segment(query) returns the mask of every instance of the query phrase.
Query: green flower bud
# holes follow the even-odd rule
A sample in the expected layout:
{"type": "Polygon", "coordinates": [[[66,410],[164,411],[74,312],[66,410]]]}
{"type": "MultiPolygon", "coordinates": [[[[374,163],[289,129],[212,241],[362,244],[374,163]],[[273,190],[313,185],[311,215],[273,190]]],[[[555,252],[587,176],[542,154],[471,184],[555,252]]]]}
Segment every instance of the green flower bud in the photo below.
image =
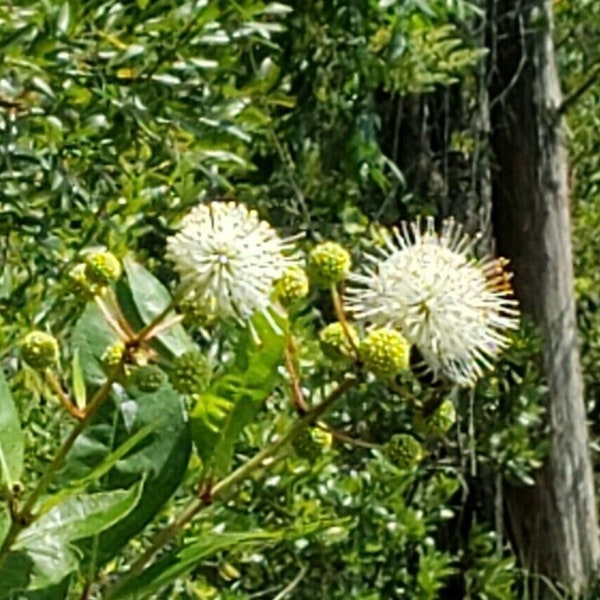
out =
{"type": "Polygon", "coordinates": [[[113,344],[107,347],[101,358],[103,364],[108,368],[112,368],[120,364],[126,349],[125,345],[122,341],[118,341],[113,344]]]}
{"type": "Polygon", "coordinates": [[[449,431],[456,421],[456,410],[453,403],[450,399],[446,399],[441,404],[431,415],[424,416],[422,412],[415,412],[413,419],[413,425],[416,431],[425,438],[436,438],[441,437],[449,431]]]}
{"type": "Polygon", "coordinates": [[[323,453],[331,448],[333,437],[330,433],[318,427],[310,427],[305,429],[293,440],[292,445],[298,457],[307,460],[313,464],[323,453]]]}
{"type": "Polygon", "coordinates": [[[306,272],[300,266],[291,266],[286,270],[281,278],[276,282],[275,291],[276,296],[283,306],[289,306],[295,301],[303,298],[307,296],[309,291],[309,282],[306,272]]]}
{"type": "Polygon", "coordinates": [[[167,380],[167,376],[157,365],[149,365],[134,369],[126,383],[127,391],[133,395],[140,393],[151,393],[156,391],[162,387],[167,380]]]}
{"type": "Polygon", "coordinates": [[[417,465],[422,461],[424,455],[422,446],[414,437],[408,434],[397,434],[391,438],[384,448],[384,454],[392,464],[401,469],[407,469],[417,465]]]}
{"type": "Polygon", "coordinates": [[[349,252],[339,244],[334,242],[324,242],[319,244],[310,252],[308,268],[310,276],[316,285],[323,288],[328,288],[332,285],[342,281],[348,275],[351,265],[351,257],[349,252]]]}
{"type": "Polygon", "coordinates": [[[351,356],[353,345],[357,347],[359,343],[359,337],[354,327],[349,324],[346,325],[346,329],[352,341],[348,337],[341,322],[337,321],[329,324],[319,331],[318,335],[321,348],[324,354],[329,358],[336,361],[345,359],[351,356]]]}
{"type": "Polygon", "coordinates": [[[214,319],[214,313],[207,309],[206,304],[194,296],[190,296],[179,303],[179,311],[183,317],[183,322],[186,327],[203,327],[210,324],[214,319]]]}
{"type": "Polygon", "coordinates": [[[57,340],[50,334],[39,331],[35,331],[28,334],[21,343],[20,350],[22,359],[31,367],[38,370],[44,370],[58,363],[59,356],[59,346],[57,340]]]}
{"type": "Polygon", "coordinates": [[[102,251],[88,255],[85,259],[85,275],[91,284],[103,287],[117,281],[120,277],[122,273],[121,264],[113,253],[102,251]]]}
{"type": "Polygon", "coordinates": [[[390,329],[377,329],[370,332],[362,342],[359,349],[360,355],[367,369],[380,378],[389,380],[394,378],[400,373],[408,369],[409,365],[410,346],[406,339],[398,332],[390,329]]]}
{"type": "Polygon", "coordinates": [[[207,358],[200,351],[194,350],[183,354],[174,359],[169,374],[169,378],[174,388],[183,395],[190,395],[204,391],[208,386],[211,376],[211,370],[207,358]]]}
{"type": "Polygon", "coordinates": [[[90,282],[86,274],[86,265],[82,263],[77,265],[68,273],[69,281],[68,289],[76,296],[81,297],[88,301],[93,299],[93,298],[101,293],[103,288],[90,282]]]}

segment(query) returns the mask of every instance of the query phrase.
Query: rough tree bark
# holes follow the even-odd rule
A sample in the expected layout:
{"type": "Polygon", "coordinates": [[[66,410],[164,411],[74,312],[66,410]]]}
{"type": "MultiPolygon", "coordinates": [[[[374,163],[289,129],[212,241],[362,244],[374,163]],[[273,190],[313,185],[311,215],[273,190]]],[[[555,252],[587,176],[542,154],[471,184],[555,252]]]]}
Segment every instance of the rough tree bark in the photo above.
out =
{"type": "MultiPolygon", "coordinates": [[[[576,331],[568,195],[567,160],[559,108],[561,100],[552,35],[552,0],[489,0],[489,68],[493,149],[497,166],[493,179],[493,225],[499,253],[510,258],[515,275],[514,286],[523,311],[531,315],[539,325],[544,338],[544,360],[549,392],[548,418],[551,438],[551,450],[545,465],[537,474],[534,487],[508,490],[508,506],[512,532],[523,561],[532,571],[542,574],[577,594],[583,590],[598,565],[600,554],[597,529],[597,519],[576,331]]],[[[547,588],[540,597],[555,598],[547,588]]]]}

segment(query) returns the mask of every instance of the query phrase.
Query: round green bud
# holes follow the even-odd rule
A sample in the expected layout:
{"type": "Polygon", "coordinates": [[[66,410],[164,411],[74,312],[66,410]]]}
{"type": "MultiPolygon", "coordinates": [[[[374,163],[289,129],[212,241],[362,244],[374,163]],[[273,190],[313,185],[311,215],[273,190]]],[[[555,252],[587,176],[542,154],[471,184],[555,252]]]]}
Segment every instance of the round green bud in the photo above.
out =
{"type": "Polygon", "coordinates": [[[80,263],[68,272],[69,283],[68,288],[75,296],[81,297],[86,300],[93,300],[94,297],[102,292],[102,286],[91,283],[86,274],[86,266],[84,263],[80,263]]]}
{"type": "Polygon", "coordinates": [[[433,413],[425,416],[421,411],[415,413],[413,419],[413,425],[416,431],[425,438],[437,438],[441,437],[449,431],[456,422],[456,410],[454,404],[450,399],[445,399],[433,413]]]}
{"type": "Polygon", "coordinates": [[[333,437],[330,433],[317,427],[310,427],[305,429],[293,440],[292,445],[298,457],[307,460],[313,464],[323,453],[331,448],[333,437]]]}
{"type": "Polygon", "coordinates": [[[203,327],[210,324],[214,319],[214,315],[207,311],[206,304],[194,296],[189,296],[180,302],[178,307],[180,312],[183,317],[183,323],[188,327],[203,327]]]}
{"type": "Polygon", "coordinates": [[[397,434],[392,437],[384,447],[384,454],[392,464],[401,469],[407,469],[417,465],[422,461],[424,455],[422,447],[418,440],[408,434],[397,434]]]}
{"type": "Polygon", "coordinates": [[[276,296],[283,306],[289,306],[294,302],[307,296],[309,291],[309,282],[305,270],[298,266],[291,266],[286,270],[282,276],[277,282],[275,286],[275,292],[276,296]]]}
{"type": "Polygon", "coordinates": [[[28,334],[23,340],[20,346],[20,351],[22,359],[31,367],[38,370],[44,370],[58,363],[59,355],[59,346],[57,340],[50,334],[39,331],[35,331],[28,334]]]}
{"type": "Polygon", "coordinates": [[[329,241],[318,244],[309,254],[308,270],[311,278],[317,286],[328,289],[331,285],[336,284],[345,279],[350,270],[351,264],[351,257],[349,252],[338,243],[329,241]]]}
{"type": "Polygon", "coordinates": [[[187,395],[195,394],[203,391],[208,387],[211,376],[211,370],[207,358],[200,351],[194,350],[185,353],[177,357],[173,360],[169,374],[169,379],[174,388],[182,394],[187,395]]]}
{"type": "Polygon", "coordinates": [[[157,365],[149,365],[134,369],[126,383],[126,387],[129,392],[135,395],[137,393],[151,393],[156,391],[162,387],[167,380],[167,376],[157,365]]]}
{"type": "Polygon", "coordinates": [[[329,324],[320,330],[318,335],[321,348],[324,354],[333,361],[342,360],[351,356],[353,346],[357,347],[359,343],[359,337],[354,327],[350,324],[346,324],[346,331],[341,322],[337,321],[329,324]]]}
{"type": "Polygon", "coordinates": [[[101,251],[86,256],[85,261],[85,275],[91,284],[103,287],[117,281],[120,277],[122,273],[122,268],[119,260],[111,252],[101,251]]]}
{"type": "Polygon", "coordinates": [[[117,341],[106,348],[101,358],[102,362],[107,368],[111,368],[115,367],[121,363],[124,354],[126,349],[125,344],[121,341],[117,341]]]}
{"type": "Polygon", "coordinates": [[[371,331],[362,342],[359,348],[361,358],[366,368],[379,378],[388,380],[393,378],[403,371],[407,370],[409,366],[410,346],[406,339],[397,331],[389,329],[377,329],[371,331]]]}

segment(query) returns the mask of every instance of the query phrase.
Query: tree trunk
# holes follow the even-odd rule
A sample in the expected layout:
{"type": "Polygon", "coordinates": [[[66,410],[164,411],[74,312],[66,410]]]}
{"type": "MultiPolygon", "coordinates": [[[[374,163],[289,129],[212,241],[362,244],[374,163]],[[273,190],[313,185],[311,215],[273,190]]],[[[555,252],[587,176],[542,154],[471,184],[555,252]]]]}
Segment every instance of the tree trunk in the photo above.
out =
{"type": "MultiPolygon", "coordinates": [[[[509,489],[507,501],[512,530],[519,554],[527,567],[577,594],[583,590],[599,563],[600,553],[597,531],[597,520],[576,329],[568,199],[567,160],[559,110],[561,100],[552,37],[552,0],[489,0],[489,68],[493,149],[497,166],[493,179],[493,223],[499,254],[510,258],[515,275],[514,288],[524,313],[531,315],[540,327],[544,341],[544,359],[549,398],[548,413],[551,441],[551,449],[545,465],[537,474],[534,487],[509,489]]],[[[555,598],[547,588],[540,597],[555,598]]]]}

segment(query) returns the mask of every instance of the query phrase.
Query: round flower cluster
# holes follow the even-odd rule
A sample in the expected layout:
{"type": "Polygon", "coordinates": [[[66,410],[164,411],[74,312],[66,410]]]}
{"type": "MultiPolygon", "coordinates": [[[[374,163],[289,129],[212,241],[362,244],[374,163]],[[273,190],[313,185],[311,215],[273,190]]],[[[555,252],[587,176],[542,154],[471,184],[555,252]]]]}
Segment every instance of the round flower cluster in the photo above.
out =
{"type": "Polygon", "coordinates": [[[262,312],[267,317],[274,285],[288,269],[298,263],[292,252],[291,240],[283,240],[267,222],[260,220],[257,213],[241,204],[233,202],[214,202],[199,205],[184,217],[180,231],[167,240],[167,256],[173,261],[183,284],[206,308],[206,312],[221,318],[232,317],[244,324],[257,312],[262,312]]]}
{"type": "Polygon", "coordinates": [[[397,331],[383,328],[370,331],[361,343],[359,348],[360,356],[366,368],[379,378],[386,379],[392,379],[409,367],[410,346],[404,337],[397,331]]]}
{"type": "Polygon", "coordinates": [[[384,454],[395,466],[401,469],[405,469],[410,468],[418,464],[422,461],[424,456],[423,449],[419,441],[409,434],[397,434],[392,437],[384,447],[384,454]]]}
{"type": "Polygon", "coordinates": [[[318,335],[321,349],[326,356],[332,360],[340,360],[350,357],[354,346],[357,347],[359,343],[359,337],[354,327],[346,323],[345,329],[341,322],[337,321],[327,325],[321,329],[318,335]]]}
{"type": "Polygon", "coordinates": [[[300,266],[294,265],[286,270],[276,284],[276,295],[278,299],[284,306],[288,306],[301,299],[307,296],[309,291],[309,282],[305,271],[300,266]]]}
{"type": "Polygon", "coordinates": [[[22,359],[30,366],[35,369],[42,371],[53,366],[58,362],[59,356],[59,348],[57,340],[50,334],[39,331],[35,331],[28,334],[23,340],[20,347],[21,355],[22,359]]]}
{"type": "Polygon", "coordinates": [[[451,219],[444,221],[440,234],[435,231],[433,218],[427,218],[424,228],[420,221],[394,231],[394,237],[385,236],[385,244],[376,255],[368,256],[369,265],[359,274],[351,274],[345,299],[346,305],[355,318],[369,325],[396,329],[419,350],[427,366],[436,377],[442,376],[460,385],[472,386],[501,350],[509,344],[506,330],[518,328],[518,312],[503,260],[489,258],[475,259],[473,252],[476,240],[463,233],[462,228],[451,219]]]}
{"type": "Polygon", "coordinates": [[[319,244],[310,252],[308,265],[310,276],[316,285],[323,288],[327,288],[342,281],[348,275],[351,265],[351,257],[348,251],[339,244],[335,242],[328,241],[319,244]]]}
{"type": "Polygon", "coordinates": [[[193,350],[184,353],[174,359],[169,372],[169,378],[172,385],[177,391],[183,394],[190,395],[204,391],[208,386],[211,376],[211,369],[207,359],[200,351],[193,350]]]}

